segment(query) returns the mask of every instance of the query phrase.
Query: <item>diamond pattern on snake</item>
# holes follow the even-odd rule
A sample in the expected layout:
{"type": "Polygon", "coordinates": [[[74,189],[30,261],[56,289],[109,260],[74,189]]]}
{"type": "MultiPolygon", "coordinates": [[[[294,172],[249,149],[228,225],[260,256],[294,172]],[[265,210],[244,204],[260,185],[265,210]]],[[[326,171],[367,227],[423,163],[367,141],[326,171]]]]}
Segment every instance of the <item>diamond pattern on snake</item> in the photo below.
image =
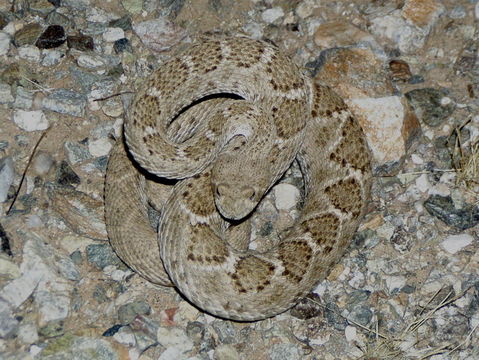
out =
{"type": "Polygon", "coordinates": [[[166,62],[148,77],[137,91],[124,125],[124,135],[113,149],[109,160],[105,185],[106,223],[111,245],[122,260],[143,277],[154,283],[174,287],[199,308],[218,317],[250,321],[272,317],[291,308],[320,282],[345,252],[364,212],[370,194],[371,174],[369,149],[361,128],[341,98],[329,88],[306,76],[296,64],[276,47],[268,42],[241,37],[226,37],[199,41],[177,56],[166,62]],[[232,228],[256,209],[263,196],[281,177],[295,159],[299,162],[304,181],[305,197],[299,218],[274,247],[262,252],[249,249],[247,242],[234,240],[232,228]],[[161,212],[158,230],[153,229],[148,220],[149,203],[161,212]],[[176,181],[173,188],[154,181],[161,178],[176,181]],[[163,193],[168,193],[165,201],[158,200],[163,193]]]}

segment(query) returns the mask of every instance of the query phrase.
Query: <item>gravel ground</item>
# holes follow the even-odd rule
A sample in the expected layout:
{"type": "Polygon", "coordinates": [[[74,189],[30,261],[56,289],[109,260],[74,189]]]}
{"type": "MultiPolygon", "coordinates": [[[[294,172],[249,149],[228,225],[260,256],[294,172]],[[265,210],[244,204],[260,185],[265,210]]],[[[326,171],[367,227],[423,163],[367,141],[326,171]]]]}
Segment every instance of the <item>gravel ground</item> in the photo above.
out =
{"type": "MultiPolygon", "coordinates": [[[[479,359],[479,174],[475,158],[479,163],[479,64],[477,60],[479,8],[478,0],[355,0],[349,1],[235,0],[0,0],[0,359],[226,359],[479,359]],[[252,323],[240,323],[214,318],[191,306],[172,289],[151,285],[127,268],[110,249],[104,228],[102,193],[107,157],[136,87],[154,69],[197,38],[217,33],[269,39],[280,47],[318,81],[330,85],[344,97],[361,122],[374,155],[375,182],[368,213],[343,260],[332,269],[329,277],[294,309],[270,319],[252,323]]],[[[255,221],[255,245],[268,241],[278,228],[287,227],[298,212],[301,185],[295,167],[260,207],[264,214],[255,221]]]]}

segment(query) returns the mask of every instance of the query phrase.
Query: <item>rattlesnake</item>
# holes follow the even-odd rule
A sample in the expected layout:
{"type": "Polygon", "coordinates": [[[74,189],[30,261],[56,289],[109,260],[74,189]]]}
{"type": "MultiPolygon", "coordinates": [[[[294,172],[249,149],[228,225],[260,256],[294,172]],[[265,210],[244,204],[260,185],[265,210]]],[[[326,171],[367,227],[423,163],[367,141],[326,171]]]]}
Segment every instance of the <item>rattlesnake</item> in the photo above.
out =
{"type": "Polygon", "coordinates": [[[371,175],[369,150],[362,130],[340,97],[329,88],[306,77],[291,60],[270,43],[241,37],[206,39],[192,45],[183,53],[166,62],[141,85],[129,110],[123,129],[127,147],[119,140],[110,157],[105,186],[106,222],[111,244],[119,256],[133,269],[152,282],[164,285],[173,285],[193,304],[216,316],[237,320],[255,320],[273,316],[290,308],[328,274],[329,269],[344,253],[363,213],[370,190],[371,175]],[[301,213],[294,225],[272,249],[262,253],[250,249],[238,221],[253,210],[266,191],[280,178],[296,157],[304,177],[305,198],[301,213]],[[147,201],[161,210],[158,241],[148,219],[147,201]],[[184,179],[176,183],[164,205],[156,200],[163,189],[160,178],[184,179]],[[145,177],[145,170],[152,175],[145,177]]]}

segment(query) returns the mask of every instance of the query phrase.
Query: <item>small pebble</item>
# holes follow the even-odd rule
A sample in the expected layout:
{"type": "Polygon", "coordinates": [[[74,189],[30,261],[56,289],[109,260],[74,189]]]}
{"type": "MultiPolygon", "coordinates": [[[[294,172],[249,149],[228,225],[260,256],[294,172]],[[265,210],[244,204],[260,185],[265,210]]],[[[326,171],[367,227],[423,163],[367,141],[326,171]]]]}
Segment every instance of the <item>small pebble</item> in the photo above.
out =
{"type": "Polygon", "coordinates": [[[94,42],[92,37],[90,36],[84,35],[81,35],[77,36],[68,36],[67,39],[67,45],[69,48],[73,48],[82,51],[86,51],[93,50],[94,48],[94,42]]]}
{"type": "Polygon", "coordinates": [[[27,45],[23,46],[18,49],[18,53],[19,57],[25,60],[37,63],[38,62],[40,61],[40,50],[36,47],[32,45],[27,45]]]}
{"type": "Polygon", "coordinates": [[[102,138],[100,139],[94,140],[89,142],[88,147],[90,154],[95,157],[99,157],[103,156],[108,155],[112,147],[112,145],[110,141],[106,138],[102,138]]]}
{"type": "Polygon", "coordinates": [[[107,42],[114,42],[125,37],[125,35],[124,30],[118,27],[111,27],[106,29],[106,30],[103,34],[103,39],[107,42]]]}
{"type": "Polygon", "coordinates": [[[7,200],[9,189],[13,182],[15,173],[12,158],[9,156],[0,159],[0,203],[1,203],[7,200]]]}
{"type": "Polygon", "coordinates": [[[473,242],[474,238],[471,235],[467,234],[461,234],[457,235],[451,235],[442,241],[441,245],[448,253],[453,254],[454,254],[460,251],[465,247],[469,245],[473,242]]]}
{"type": "Polygon", "coordinates": [[[9,35],[5,33],[0,31],[0,56],[6,55],[8,52],[10,48],[11,39],[9,35]]]}
{"type": "Polygon", "coordinates": [[[300,197],[300,192],[297,187],[290,184],[285,183],[281,183],[274,187],[275,201],[276,208],[279,210],[288,210],[296,206],[298,201],[300,197]]]}
{"type": "Polygon", "coordinates": [[[41,110],[30,111],[20,110],[20,109],[15,111],[13,116],[13,120],[17,126],[26,131],[34,131],[45,130],[49,128],[49,123],[45,115],[41,110]]]}
{"type": "Polygon", "coordinates": [[[272,23],[276,21],[278,19],[284,16],[284,12],[282,8],[278,6],[264,11],[263,12],[261,16],[263,20],[264,21],[268,23],[272,23]]]}

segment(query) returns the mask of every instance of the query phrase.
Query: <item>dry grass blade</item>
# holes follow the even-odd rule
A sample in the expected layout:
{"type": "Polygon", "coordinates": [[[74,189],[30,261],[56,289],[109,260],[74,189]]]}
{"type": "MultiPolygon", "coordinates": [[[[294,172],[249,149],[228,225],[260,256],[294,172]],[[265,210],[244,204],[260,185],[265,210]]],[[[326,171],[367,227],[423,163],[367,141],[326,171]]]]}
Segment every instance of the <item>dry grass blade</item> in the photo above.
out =
{"type": "MultiPolygon", "coordinates": [[[[466,343],[478,326],[477,326],[469,333],[464,341],[454,347],[452,343],[442,345],[433,349],[428,349],[428,352],[421,354],[417,350],[414,358],[406,353],[413,348],[419,340],[412,344],[410,341],[411,336],[427,321],[431,319],[438,310],[454,302],[463,296],[470,289],[468,288],[456,296],[451,298],[452,292],[450,292],[433,308],[424,314],[424,310],[429,306],[433,300],[443,289],[438,290],[428,301],[420,315],[403,330],[399,337],[388,336],[380,332],[377,328],[373,330],[350,319],[346,318],[347,321],[355,325],[368,332],[375,334],[375,338],[372,343],[368,343],[364,346],[356,345],[364,354],[357,360],[378,360],[417,359],[422,360],[430,358],[435,355],[447,353],[450,354],[458,349],[466,343]]],[[[307,299],[318,305],[343,317],[342,315],[312,299],[307,299]]]]}
{"type": "Polygon", "coordinates": [[[465,147],[461,140],[461,131],[471,121],[471,117],[460,126],[455,128],[453,134],[451,134],[450,138],[455,137],[454,148],[451,154],[453,165],[457,174],[456,185],[464,185],[468,191],[472,191],[475,196],[479,198],[478,185],[479,187],[479,140],[476,141],[470,144],[468,148],[465,147]]]}

